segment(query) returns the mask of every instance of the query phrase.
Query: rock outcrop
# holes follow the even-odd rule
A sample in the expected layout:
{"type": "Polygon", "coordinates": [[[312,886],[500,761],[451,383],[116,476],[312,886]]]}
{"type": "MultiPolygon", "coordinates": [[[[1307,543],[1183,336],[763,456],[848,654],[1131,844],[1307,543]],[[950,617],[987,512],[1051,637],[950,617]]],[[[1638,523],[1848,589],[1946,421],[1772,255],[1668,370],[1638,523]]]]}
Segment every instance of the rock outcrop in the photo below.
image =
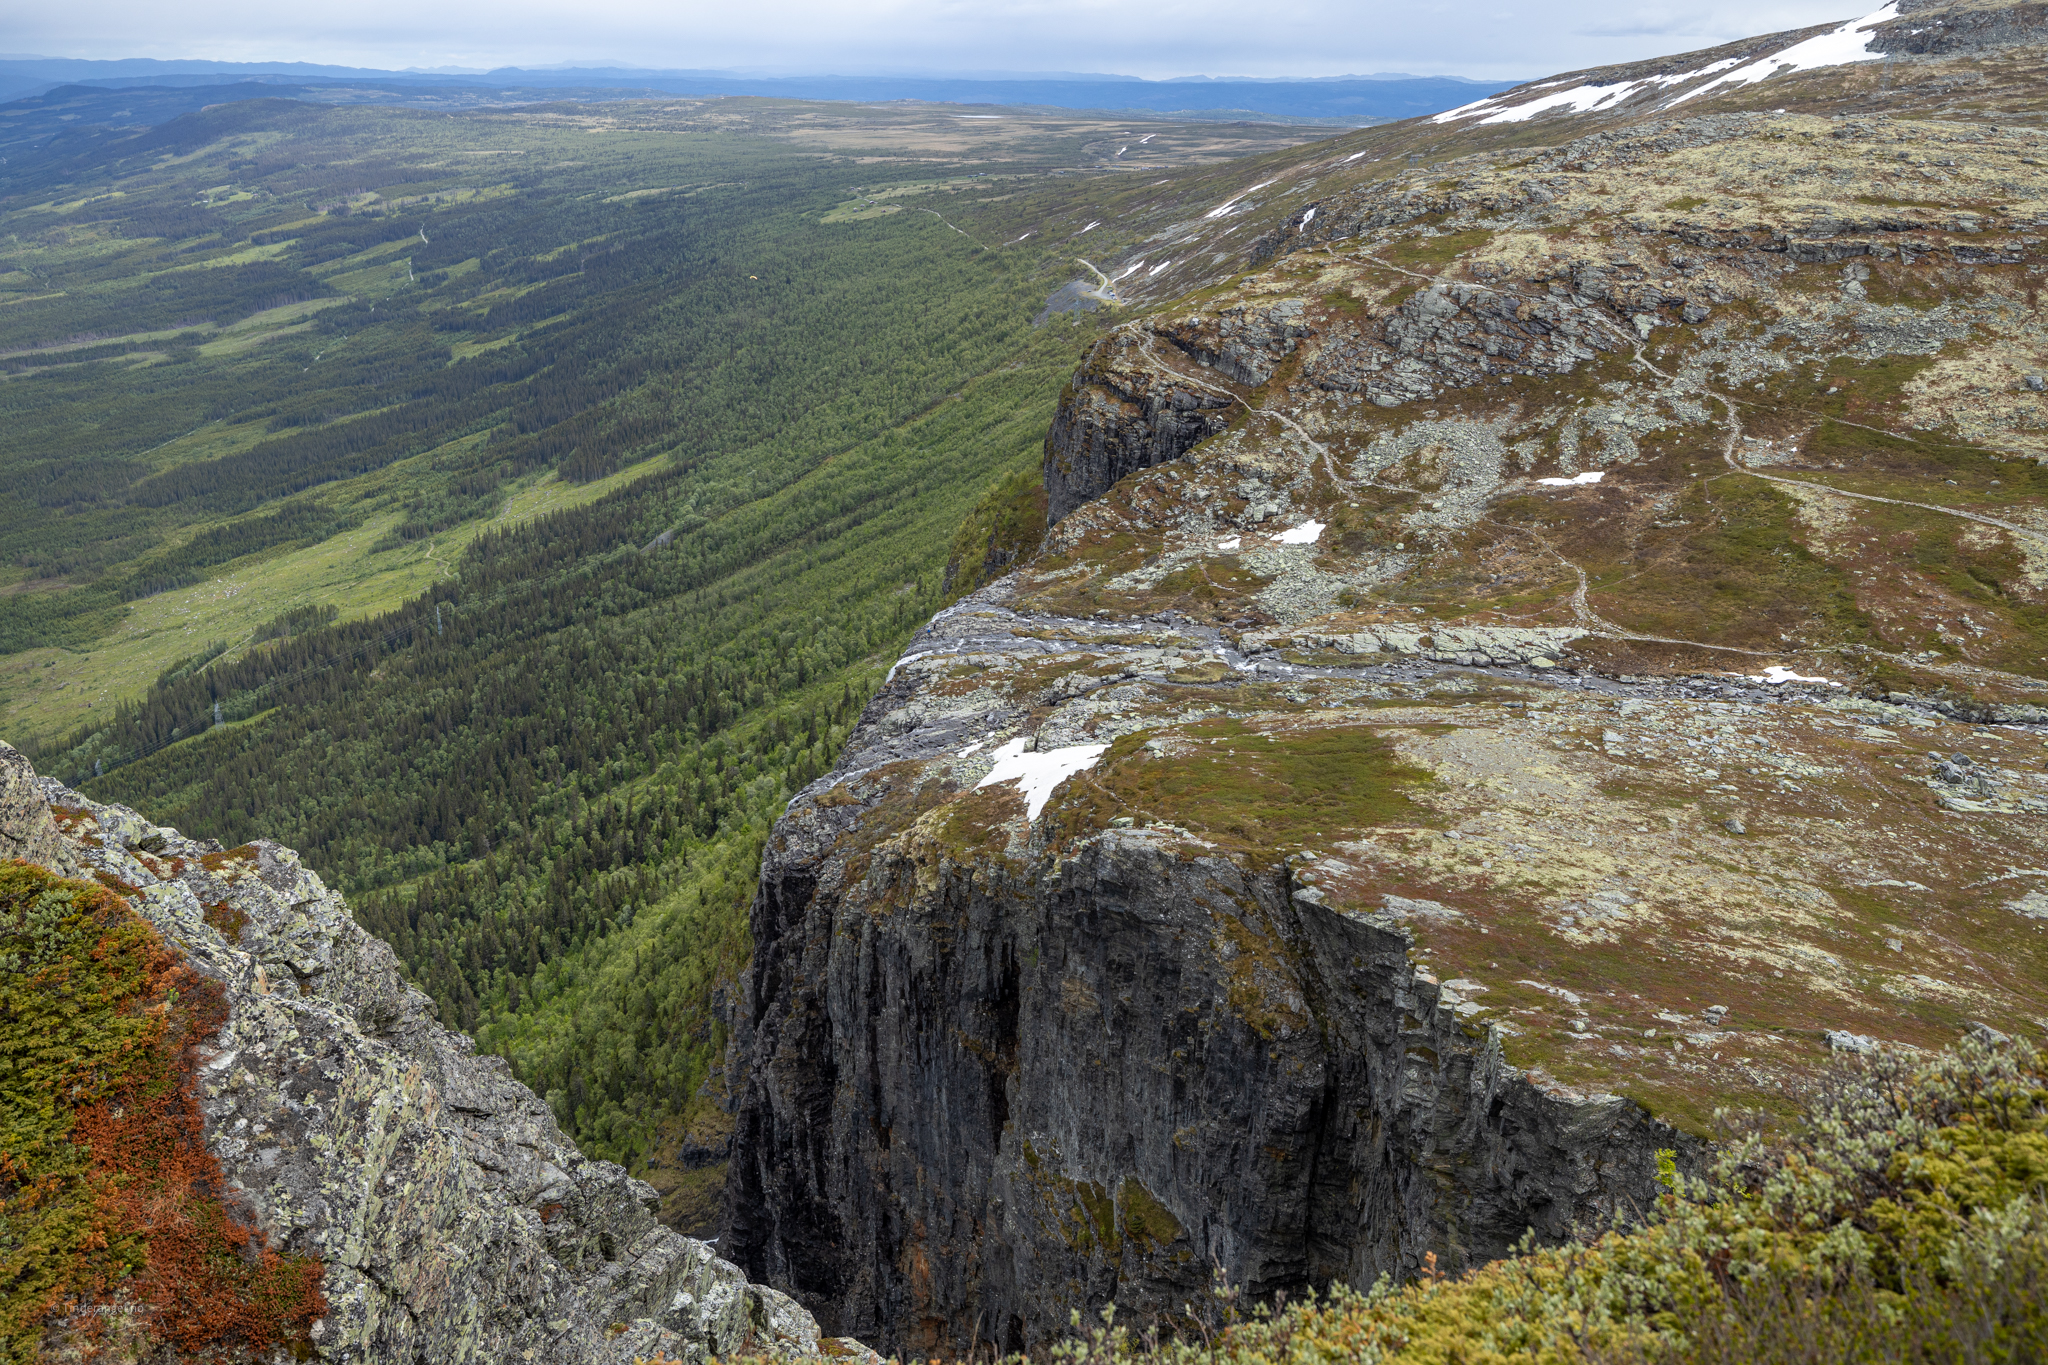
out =
{"type": "Polygon", "coordinates": [[[61,845],[55,825],[35,781],[35,776],[27,759],[12,747],[0,742],[0,860],[16,859],[54,868],[59,865],[61,845]]]}
{"type": "Polygon", "coordinates": [[[728,1073],[742,1078],[725,1249],[838,1327],[911,1353],[1035,1348],[1111,1298],[1128,1314],[1178,1309],[1219,1269],[1254,1293],[1459,1268],[1651,1198],[1654,1150],[1696,1151],[1721,1106],[1776,1110],[1845,1044],[1944,1046],[1962,1019],[2009,1032],[2048,1020],[2040,917],[2048,903],[2048,776],[2040,767],[2048,539],[2040,229],[2048,219],[2048,139],[2012,126],[1708,109],[1531,146],[1528,129],[1465,127],[1456,162],[1369,167],[1404,134],[1317,149],[1232,196],[1159,202],[1124,268],[1184,297],[1102,339],[1065,392],[1044,453],[1050,527],[1037,556],[933,622],[899,662],[834,773],[796,798],[769,839],[728,1073]]]}
{"type": "Polygon", "coordinates": [[[800,795],[775,829],[754,911],[755,956],[735,1018],[735,1056],[748,1079],[735,1137],[726,1246],[751,1272],[788,1288],[836,1328],[912,1353],[1039,1347],[1066,1327],[1070,1310],[1114,1300],[1128,1313],[1171,1311],[1202,1292],[1216,1267],[1256,1294],[1414,1274],[1431,1252],[1449,1269],[1501,1256],[1528,1230],[1552,1238],[1654,1197],[1655,1149],[1694,1145],[1628,1099],[1541,1082],[1508,1064],[1481,1010],[1412,961],[1412,920],[1459,911],[1393,896],[1365,910],[1335,907],[1285,859],[1234,852],[1172,823],[1032,821],[1007,787],[975,792],[991,761],[977,737],[1014,734],[1044,756],[1156,725],[1142,682],[1199,669],[1217,643],[1198,631],[1171,652],[1107,649],[1123,666],[1081,671],[1073,654],[1094,650],[1086,623],[1005,611],[999,584],[934,623],[906,657],[980,673],[1057,662],[1073,683],[1032,699],[937,688],[914,661],[871,708],[839,771],[800,795]]]}
{"type": "Polygon", "coordinates": [[[2048,41],[2048,5],[2036,3],[2012,4],[1954,3],[1950,0],[1903,0],[1897,7],[1898,17],[1875,28],[1870,48],[1893,56],[1948,57],[1994,52],[2020,45],[2038,45],[2048,41]]]}
{"type": "Polygon", "coordinates": [[[1145,362],[1141,352],[1151,346],[1152,338],[1119,331],[1095,345],[1069,388],[1047,438],[1045,462],[1049,520],[1056,522],[1128,474],[1177,459],[1200,441],[1224,429],[1234,395],[1214,384],[1174,382],[1174,377],[1145,362]]]}
{"type": "Polygon", "coordinates": [[[279,1249],[320,1259],[329,1311],[313,1332],[319,1359],[368,1365],[448,1365],[460,1361],[625,1362],[659,1352],[690,1361],[747,1350],[815,1357],[821,1348],[812,1316],[780,1292],[754,1284],[710,1249],[655,1222],[655,1191],[612,1163],[585,1159],[561,1132],[548,1108],[494,1056],[477,1056],[469,1039],[436,1024],[430,999],[404,982],[391,949],[356,926],[343,902],[288,849],[266,841],[226,850],[35,777],[20,753],[0,743],[0,852],[110,885],[225,991],[231,1014],[201,1067],[207,1139],[237,1199],[279,1249]]]}

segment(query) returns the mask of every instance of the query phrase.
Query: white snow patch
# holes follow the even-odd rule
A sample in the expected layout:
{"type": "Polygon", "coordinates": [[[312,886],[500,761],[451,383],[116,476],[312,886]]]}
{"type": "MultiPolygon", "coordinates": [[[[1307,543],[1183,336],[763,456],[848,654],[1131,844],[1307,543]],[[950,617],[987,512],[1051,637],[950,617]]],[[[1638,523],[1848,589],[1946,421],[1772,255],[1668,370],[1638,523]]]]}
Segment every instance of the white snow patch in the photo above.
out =
{"type": "Polygon", "coordinates": [[[885,679],[885,686],[892,682],[898,671],[909,664],[938,652],[937,650],[923,650],[901,657],[891,668],[885,679]]]}
{"type": "Polygon", "coordinates": [[[1670,102],[1673,107],[1709,90],[1737,87],[1766,79],[1785,70],[1796,71],[1881,59],[1885,54],[1868,50],[1870,39],[1863,31],[1897,17],[1898,0],[1892,0],[1877,11],[1740,68],[1719,81],[1700,87],[1670,102]]]}
{"type": "Polygon", "coordinates": [[[1343,161],[1348,163],[1366,155],[1367,151],[1359,151],[1345,157],[1343,161]]]}
{"type": "Polygon", "coordinates": [[[1431,123],[1442,124],[1461,118],[1473,116],[1497,102],[1498,97],[1485,97],[1477,101],[1432,116],[1431,123]]]}
{"type": "Polygon", "coordinates": [[[1586,471],[1570,477],[1561,477],[1541,478],[1536,481],[1539,485],[1557,487],[1589,485],[1600,483],[1606,471],[1586,471]]]}
{"type": "Polygon", "coordinates": [[[976,784],[976,789],[1003,782],[1016,781],[1027,802],[1027,819],[1036,820],[1054,789],[1069,776],[1092,767],[1106,751],[1107,744],[1068,746],[1045,752],[1027,753],[1023,751],[1027,740],[1019,736],[994,752],[996,766],[976,784]]]}
{"type": "Polygon", "coordinates": [[[1568,110],[1574,112],[1589,112],[1624,99],[1635,92],[1639,83],[1604,85],[1590,84],[1548,94],[1527,103],[1492,113],[1480,119],[1481,124],[1501,124],[1525,121],[1550,110],[1568,110]]]}
{"type": "Polygon", "coordinates": [[[1431,121],[1439,124],[1486,114],[1480,121],[1483,125],[1524,121],[1554,109],[1588,112],[1610,104],[1619,104],[1646,90],[1661,90],[1726,70],[1737,65],[1737,59],[1725,59],[1691,71],[1606,85],[1586,84],[1564,90],[1556,90],[1528,103],[1502,108],[1498,103],[1504,96],[1492,97],[1434,116],[1431,121]]]}
{"type": "Polygon", "coordinates": [[[1317,211],[1317,207],[1310,207],[1304,215],[1300,224],[1304,227],[1315,217],[1317,211]]]}
{"type": "Polygon", "coordinates": [[[1800,675],[1785,666],[1774,665],[1766,668],[1761,675],[1746,675],[1750,681],[1761,682],[1775,686],[1790,682],[1815,683],[1838,687],[1843,684],[1822,677],[1800,675]]]}
{"type": "Polygon", "coordinates": [[[1273,179],[1249,188],[1228,200],[1206,214],[1206,218],[1213,219],[1221,217],[1242,199],[1255,192],[1276,183],[1273,179]]]}
{"type": "Polygon", "coordinates": [[[1319,521],[1311,520],[1270,538],[1279,544],[1307,545],[1316,543],[1326,525],[1319,521]]]}
{"type": "Polygon", "coordinates": [[[1100,220],[1092,221],[1082,229],[1076,235],[1080,235],[1100,225],[1100,220]]]}
{"type": "Polygon", "coordinates": [[[1112,278],[1119,281],[1127,277],[1144,266],[1144,262],[1141,258],[1112,278]]]}
{"type": "Polygon", "coordinates": [[[1173,263],[1170,259],[1153,267],[1148,273],[1148,278],[1153,277],[1171,267],[1173,263]]]}
{"type": "Polygon", "coordinates": [[[965,758],[970,756],[986,745],[987,739],[977,741],[960,751],[958,757],[965,758]]]}
{"type": "Polygon", "coordinates": [[[1739,59],[1730,58],[1722,60],[1692,71],[1664,77],[1652,78],[1661,88],[1683,83],[1701,77],[1712,75],[1736,66],[1739,59]]]}
{"type": "Polygon", "coordinates": [[[1241,548],[1241,536],[1234,536],[1218,542],[1217,547],[1218,551],[1235,551],[1241,548]]]}

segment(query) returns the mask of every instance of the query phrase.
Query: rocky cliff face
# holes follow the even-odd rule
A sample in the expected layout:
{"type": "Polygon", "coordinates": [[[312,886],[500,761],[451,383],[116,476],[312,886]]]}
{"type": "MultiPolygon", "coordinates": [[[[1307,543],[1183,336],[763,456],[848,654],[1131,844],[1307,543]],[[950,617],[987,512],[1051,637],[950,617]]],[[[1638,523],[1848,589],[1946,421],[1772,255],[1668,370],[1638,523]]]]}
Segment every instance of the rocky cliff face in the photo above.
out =
{"type": "MultiPolygon", "coordinates": [[[[1147,205],[1167,225],[1117,272],[1206,289],[1116,329],[1077,372],[1045,447],[1050,529],[1036,558],[935,621],[903,657],[835,772],[796,798],[770,840],[733,1044],[741,1094],[727,1250],[845,1329],[914,1352],[1039,1345],[1077,1308],[1175,1309],[1218,1267],[1257,1292],[1463,1266],[1648,1198],[1654,1148],[1693,1151],[1719,1105],[1780,1109],[1834,1050],[1948,1043],[1959,1027],[2040,1028],[2048,1018],[2048,678],[2048,488],[2040,229],[2048,223],[2048,142],[2032,128],[1728,110],[1714,112],[1631,122],[1548,146],[1517,120],[1457,162],[1366,172],[1377,129],[1280,172],[1295,208],[1246,250],[1224,239],[1257,219],[1270,179],[1200,205],[1147,205]],[[1206,274],[1227,247],[1252,269],[1224,282],[1206,274]]],[[[1875,89],[1876,70],[1826,78],[1843,108],[1875,89]]]]}
{"type": "MultiPolygon", "coordinates": [[[[1414,1274],[1429,1252],[1450,1268],[1498,1257],[1529,1229],[1550,1238],[1653,1197],[1654,1150],[1693,1143],[1619,1095],[1558,1085],[1509,1065],[1483,1011],[1413,960],[1413,923],[1462,915],[1438,902],[1388,896],[1366,907],[1338,906],[1300,874],[1304,861],[1153,818],[1035,819],[1008,786],[982,788],[994,739],[1014,735],[1039,758],[1088,758],[1092,743],[1157,734],[1162,720],[1219,714],[1213,697],[1175,697],[1172,677],[1243,663],[1211,630],[1151,625],[1160,647],[1130,649],[1127,628],[1013,611],[1000,584],[934,622],[872,712],[840,772],[799,797],[775,830],[753,919],[758,951],[737,1013],[735,1047],[751,1076],[735,1138],[728,1232],[732,1253],[845,1329],[915,1352],[1042,1345],[1078,1306],[1114,1300],[1128,1312],[1168,1312],[1201,1293],[1215,1266],[1255,1292],[1414,1274]],[[931,686],[930,660],[1002,679],[991,687],[931,686]]],[[[1373,784],[1372,755],[1337,781],[1373,784]]]]}
{"type": "Polygon", "coordinates": [[[661,1351],[691,1361],[751,1348],[800,1357],[819,1354],[817,1324],[784,1294],[754,1284],[705,1245],[662,1228],[651,1215],[655,1192],[613,1164],[584,1159],[562,1134],[546,1105],[510,1075],[501,1058],[475,1055],[469,1039],[437,1025],[429,999],[403,982],[391,949],[356,926],[342,901],[288,849],[263,841],[230,850],[153,825],[124,807],[101,805],[31,772],[20,753],[0,743],[0,853],[114,887],[205,975],[224,985],[231,1013],[202,1066],[206,1136],[231,1190],[278,1249],[320,1259],[330,1311],[313,1331],[320,1359],[378,1365],[472,1361],[626,1362],[661,1351]]]}
{"type": "Polygon", "coordinates": [[[1114,336],[1096,344],[1064,397],[1047,440],[1046,487],[1050,518],[1056,521],[1127,475],[1174,459],[1226,426],[1230,396],[1193,385],[1178,384],[1128,353],[1153,339],[1114,336]]]}

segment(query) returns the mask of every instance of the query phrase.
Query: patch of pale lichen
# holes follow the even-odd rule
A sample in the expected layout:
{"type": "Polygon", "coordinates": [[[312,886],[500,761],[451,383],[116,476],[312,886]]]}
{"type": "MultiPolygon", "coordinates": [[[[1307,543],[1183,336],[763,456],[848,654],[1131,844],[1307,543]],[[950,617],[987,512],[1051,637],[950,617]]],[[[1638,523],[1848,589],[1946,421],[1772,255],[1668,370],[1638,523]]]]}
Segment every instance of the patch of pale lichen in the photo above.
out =
{"type": "MultiPolygon", "coordinates": [[[[2048,1021],[2048,948],[2038,922],[2013,909],[2018,893],[1981,889],[2048,851],[2048,812],[1978,815],[1945,807],[1924,776],[1925,749],[1907,749],[1895,731],[1826,709],[1632,703],[1626,716],[1599,699],[1557,698],[1542,708],[1473,707],[1455,728],[1405,725],[1416,713],[1382,709],[1402,758],[1436,777],[1421,797],[1441,827],[1366,829],[1316,842],[1304,878],[1342,912],[1377,912],[1387,896],[1433,902],[1450,913],[1415,918],[1416,959],[1441,979],[1458,981],[1479,1018],[1502,1028],[1508,1059],[1576,1086],[1635,1094],[1672,1119],[1703,1123],[1716,1105],[1742,1099],[1765,1105],[1825,1059],[1830,1030],[1938,1046],[1969,1018],[2014,1030],[2048,1021]],[[1881,842],[1868,837],[1873,820],[1888,831],[1881,842]]],[[[2048,792],[2015,764],[2041,767],[2036,736],[1931,725],[1915,737],[1974,749],[1981,764],[2048,792]]]]}
{"type": "MultiPolygon", "coordinates": [[[[1024,599],[1051,610],[1140,614],[1173,607],[1205,621],[1313,625],[1385,598],[1455,623],[1589,625],[1598,655],[1643,668],[1696,668],[1730,645],[1803,670],[1894,688],[1940,686],[1988,697],[2007,695],[2048,641],[2027,596],[2042,550],[2021,530],[1989,544],[1953,512],[2026,521],[2048,501],[2031,460],[2048,428],[2048,402],[2020,382],[2041,366],[2038,241],[2011,233],[2023,205],[2048,200],[2048,175],[2022,144],[1971,126],[1789,116],[1720,124],[1674,121],[1584,146],[1463,162],[1435,212],[1288,254],[1172,313],[1171,327],[1199,332],[1236,311],[1300,302],[1311,330],[1219,435],[1173,466],[1132,476],[1054,531],[1059,553],[1024,575],[1024,599]],[[1306,381],[1307,358],[1375,340],[1405,297],[1444,281],[1581,320],[1600,352],[1554,370],[1441,379],[1429,395],[1385,408],[1306,381]],[[1405,463],[1372,468],[1370,449],[1420,422],[1487,422],[1536,458],[1462,511],[1444,501],[1441,473],[1405,463]],[[1328,525],[1316,549],[1291,561],[1250,554],[1256,534],[1312,517],[1328,525]],[[1601,487],[1556,494],[1517,476],[1604,470],[1601,487]],[[1834,494],[1821,487],[1934,505],[1914,512],[1834,494]],[[1545,194],[1531,206],[1523,186],[1540,169],[1545,194]]],[[[1185,382],[1235,388],[1169,344],[1132,349],[1185,382]]],[[[1351,194],[1392,198],[1418,190],[1412,177],[1347,191],[1338,175],[1317,221],[1340,219],[1351,194]]]]}

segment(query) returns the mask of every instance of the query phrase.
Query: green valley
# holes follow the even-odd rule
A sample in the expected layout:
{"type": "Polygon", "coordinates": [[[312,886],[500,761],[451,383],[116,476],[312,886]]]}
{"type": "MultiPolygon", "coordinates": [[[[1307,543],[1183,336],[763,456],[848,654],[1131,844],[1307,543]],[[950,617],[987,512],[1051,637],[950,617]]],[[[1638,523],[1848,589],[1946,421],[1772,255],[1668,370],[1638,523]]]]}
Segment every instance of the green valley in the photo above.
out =
{"type": "Polygon", "coordinates": [[[711,1360],[1276,1361],[1994,1361],[2040,1357],[2048,1245],[2048,456],[2048,10],[2007,0],[1936,1],[1582,71],[1346,134],[1008,107],[698,97],[436,107],[357,103],[337,86],[152,94],[153,127],[73,126],[99,90],[0,113],[0,861],[14,880],[15,1049],[5,1107],[46,1119],[0,1159],[0,1248],[37,1242],[0,1304],[52,1360],[131,1341],[336,1360],[655,1365],[711,1360]],[[129,1286],[174,1285],[201,1217],[242,1251],[187,1334],[129,1286]],[[37,1018],[172,1049],[124,1091],[37,1018]],[[86,999],[126,952],[142,986],[86,999]]]}
{"type": "MultiPolygon", "coordinates": [[[[1032,319],[1072,267],[1014,221],[1098,156],[1086,117],[966,125],[940,109],[855,112],[764,100],[540,109],[459,115],[262,101],[216,107],[64,160],[64,141],[7,170],[1,279],[0,727],[47,772],[229,846],[263,835],[297,846],[394,948],[449,1022],[506,1054],[590,1151],[646,1169],[699,1102],[724,1044],[712,1005],[746,955],[745,911],[767,825],[793,792],[828,768],[895,650],[948,594],[948,545],[983,491],[1034,466],[1058,391],[1093,332],[1084,314],[1032,319]]],[[[1170,129],[1167,161],[1294,142],[1293,130],[1170,129]]],[[[716,1178],[670,1172],[672,1218],[706,1225],[716,1178]]]]}

